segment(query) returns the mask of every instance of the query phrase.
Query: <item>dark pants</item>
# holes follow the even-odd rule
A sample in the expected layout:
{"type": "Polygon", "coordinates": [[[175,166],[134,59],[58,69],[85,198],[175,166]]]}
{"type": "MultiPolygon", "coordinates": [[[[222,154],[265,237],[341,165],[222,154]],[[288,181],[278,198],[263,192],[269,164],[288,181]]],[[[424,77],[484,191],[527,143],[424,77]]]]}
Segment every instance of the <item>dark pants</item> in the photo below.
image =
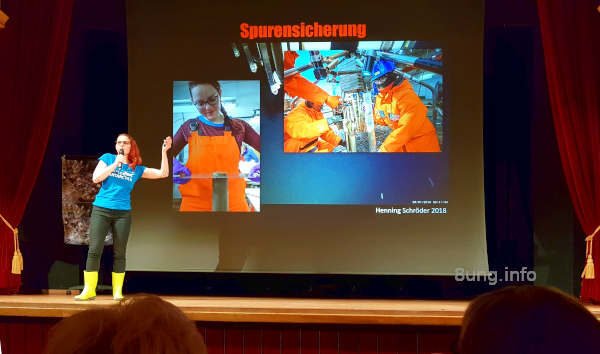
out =
{"type": "Polygon", "coordinates": [[[125,272],[126,262],[125,258],[126,254],[126,250],[131,224],[131,212],[128,210],[119,210],[109,209],[93,206],[90,223],[89,246],[86,265],[86,271],[98,271],[100,266],[100,261],[104,246],[104,240],[109,230],[112,230],[114,255],[113,272],[121,273],[125,272]]]}

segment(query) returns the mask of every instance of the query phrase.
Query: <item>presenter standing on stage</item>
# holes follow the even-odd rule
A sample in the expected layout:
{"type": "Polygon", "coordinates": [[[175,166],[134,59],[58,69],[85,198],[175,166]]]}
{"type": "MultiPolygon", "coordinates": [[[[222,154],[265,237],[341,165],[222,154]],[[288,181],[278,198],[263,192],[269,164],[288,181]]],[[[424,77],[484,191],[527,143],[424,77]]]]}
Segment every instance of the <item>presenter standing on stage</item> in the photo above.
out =
{"type": "Polygon", "coordinates": [[[93,173],[93,183],[103,183],[94,201],[90,222],[89,247],[84,275],[84,288],[81,294],[75,297],[76,300],[89,300],[95,298],[101,256],[103,251],[105,235],[112,229],[113,239],[114,259],[112,276],[113,298],[120,301],[123,297],[122,290],[125,273],[126,262],[125,257],[131,222],[131,207],[130,194],[135,184],[140,178],[155,179],[168,177],[169,171],[167,152],[171,147],[172,143],[171,137],[166,137],[162,143],[161,169],[149,168],[141,165],[142,161],[141,155],[135,140],[128,134],[123,133],[118,136],[115,145],[116,154],[106,153],[99,158],[99,162],[93,173]]]}

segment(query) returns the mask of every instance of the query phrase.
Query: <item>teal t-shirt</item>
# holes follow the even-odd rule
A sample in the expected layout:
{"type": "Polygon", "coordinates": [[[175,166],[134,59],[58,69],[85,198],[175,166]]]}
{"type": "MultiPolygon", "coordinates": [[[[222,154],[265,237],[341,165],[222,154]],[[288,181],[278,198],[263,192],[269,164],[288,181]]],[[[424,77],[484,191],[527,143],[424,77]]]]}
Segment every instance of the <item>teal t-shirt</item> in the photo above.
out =
{"type": "MultiPolygon", "coordinates": [[[[123,164],[116,168],[102,183],[102,185],[93,203],[94,206],[111,209],[120,210],[131,210],[131,192],[135,184],[141,177],[146,167],[139,165],[133,171],[127,164],[123,164]]],[[[98,158],[107,165],[111,165],[116,159],[116,155],[107,153],[98,158]]]]}

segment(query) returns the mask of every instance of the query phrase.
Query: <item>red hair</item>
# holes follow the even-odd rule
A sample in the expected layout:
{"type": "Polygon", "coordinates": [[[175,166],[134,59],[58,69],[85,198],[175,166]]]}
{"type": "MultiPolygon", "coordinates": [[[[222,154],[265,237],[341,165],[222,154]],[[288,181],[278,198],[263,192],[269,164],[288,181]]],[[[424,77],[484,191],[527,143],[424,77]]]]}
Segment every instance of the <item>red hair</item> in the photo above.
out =
{"type": "Polygon", "coordinates": [[[116,334],[116,328],[122,320],[120,322],[119,313],[112,307],[108,308],[104,308],[90,309],[77,313],[70,317],[64,319],[57,324],[49,331],[48,340],[45,353],[50,354],[78,354],[82,353],[95,354],[108,354],[112,353],[112,340],[116,334]]]}
{"type": "Polygon", "coordinates": [[[122,133],[118,135],[117,139],[121,136],[127,136],[130,141],[130,151],[127,157],[127,159],[131,162],[127,165],[134,171],[136,166],[141,164],[142,163],[142,159],[140,151],[138,146],[135,140],[130,134],[126,133],[122,133]]]}

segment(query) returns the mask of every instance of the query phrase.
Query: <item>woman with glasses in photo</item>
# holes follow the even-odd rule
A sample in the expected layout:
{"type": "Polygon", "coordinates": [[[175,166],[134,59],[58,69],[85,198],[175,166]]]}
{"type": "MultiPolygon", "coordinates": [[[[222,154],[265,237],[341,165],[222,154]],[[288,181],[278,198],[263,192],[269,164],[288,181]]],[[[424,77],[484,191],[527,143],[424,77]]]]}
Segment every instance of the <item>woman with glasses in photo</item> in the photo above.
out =
{"type": "Polygon", "coordinates": [[[122,292],[126,263],[125,257],[131,222],[131,203],[130,194],[135,184],[140,178],[155,179],[168,177],[169,171],[167,152],[171,147],[172,143],[171,137],[166,137],[162,143],[161,169],[143,167],[140,151],[135,140],[128,134],[123,133],[118,136],[115,145],[116,154],[106,153],[101,156],[92,177],[94,183],[101,183],[101,188],[94,199],[90,222],[89,247],[84,274],[84,288],[80,295],[76,296],[75,300],[90,300],[96,297],[96,288],[98,280],[98,273],[106,235],[111,229],[113,237],[114,260],[112,278],[113,298],[120,301],[123,297],[122,292]]]}
{"type": "Polygon", "coordinates": [[[189,156],[185,166],[174,158],[174,182],[179,184],[179,190],[182,196],[180,211],[213,211],[213,181],[212,174],[216,172],[225,173],[227,177],[228,211],[245,212],[250,211],[245,195],[246,183],[244,178],[239,177],[239,166],[242,143],[244,142],[260,152],[260,136],[247,122],[229,117],[221,104],[222,90],[218,81],[212,81],[202,82],[190,81],[188,85],[192,103],[200,113],[198,117],[185,121],[174,134],[173,153],[175,157],[187,144],[189,149],[189,156]]]}

